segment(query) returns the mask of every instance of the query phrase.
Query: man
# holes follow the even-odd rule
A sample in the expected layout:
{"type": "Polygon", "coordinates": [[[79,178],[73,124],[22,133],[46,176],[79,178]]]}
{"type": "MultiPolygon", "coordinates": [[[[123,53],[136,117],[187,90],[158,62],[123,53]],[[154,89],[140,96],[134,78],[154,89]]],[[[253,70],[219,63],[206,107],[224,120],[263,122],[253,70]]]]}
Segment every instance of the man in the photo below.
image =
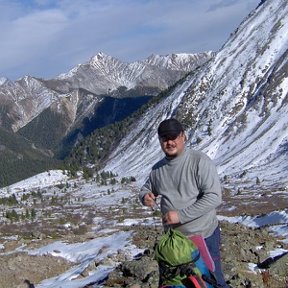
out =
{"type": "Polygon", "coordinates": [[[154,207],[156,203],[156,197],[161,195],[161,204],[162,222],[166,231],[169,227],[179,230],[188,237],[195,235],[202,235],[205,240],[207,246],[215,265],[215,273],[218,283],[227,288],[222,272],[220,258],[220,233],[219,224],[216,215],[216,207],[220,205],[222,200],[220,182],[215,166],[209,157],[198,151],[186,149],[185,144],[186,138],[182,124],[175,119],[166,119],[158,126],[158,134],[161,147],[165,154],[164,158],[154,165],[148,179],[142,188],[139,195],[143,204],[149,207],[154,207]]]}

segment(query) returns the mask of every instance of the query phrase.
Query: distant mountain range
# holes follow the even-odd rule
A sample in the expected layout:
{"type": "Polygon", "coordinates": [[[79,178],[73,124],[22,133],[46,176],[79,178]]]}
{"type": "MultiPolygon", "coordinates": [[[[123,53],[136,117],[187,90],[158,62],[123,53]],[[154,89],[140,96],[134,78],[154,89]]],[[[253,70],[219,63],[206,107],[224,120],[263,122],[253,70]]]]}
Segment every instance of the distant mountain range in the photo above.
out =
{"type": "MultiPolygon", "coordinates": [[[[173,54],[164,56],[152,55],[143,61],[139,61],[132,63],[125,63],[111,56],[100,53],[91,58],[89,62],[77,66],[67,73],[60,75],[54,79],[43,79],[26,76],[14,82],[4,77],[0,78],[0,128],[10,133],[10,137],[15,133],[29,141],[33,147],[32,151],[37,151],[54,158],[56,152],[58,158],[63,158],[77,141],[88,135],[96,129],[124,119],[144,104],[148,102],[151,97],[155,96],[176,82],[189,72],[211,59],[215,52],[194,54],[173,54]]],[[[11,152],[11,159],[13,159],[13,147],[3,143],[1,153],[11,152]]],[[[14,141],[19,141],[20,137],[16,137],[14,141]]],[[[14,155],[17,160],[17,154],[14,150],[14,155]]]]}

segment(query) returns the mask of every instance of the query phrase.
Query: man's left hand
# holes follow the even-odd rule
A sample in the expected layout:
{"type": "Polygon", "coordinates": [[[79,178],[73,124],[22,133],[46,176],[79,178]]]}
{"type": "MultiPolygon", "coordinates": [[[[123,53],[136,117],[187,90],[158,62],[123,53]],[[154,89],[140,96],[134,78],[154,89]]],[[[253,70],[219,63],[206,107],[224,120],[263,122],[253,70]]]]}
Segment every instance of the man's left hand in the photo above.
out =
{"type": "Polygon", "coordinates": [[[169,211],[162,217],[164,224],[176,224],[180,223],[180,221],[177,211],[169,211]]]}

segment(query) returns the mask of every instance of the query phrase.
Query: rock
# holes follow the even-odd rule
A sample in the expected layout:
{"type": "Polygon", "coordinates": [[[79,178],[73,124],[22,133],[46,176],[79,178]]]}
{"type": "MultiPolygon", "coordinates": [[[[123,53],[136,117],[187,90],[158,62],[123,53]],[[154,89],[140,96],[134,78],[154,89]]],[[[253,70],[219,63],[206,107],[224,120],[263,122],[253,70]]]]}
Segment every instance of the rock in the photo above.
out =
{"type": "Polygon", "coordinates": [[[123,265],[122,269],[124,277],[125,276],[131,276],[135,277],[143,282],[145,282],[145,281],[153,271],[157,271],[158,267],[158,263],[154,260],[153,261],[150,257],[144,256],[143,257],[136,261],[132,261],[124,262],[123,265]]]}
{"type": "Polygon", "coordinates": [[[138,284],[133,284],[127,287],[131,288],[140,288],[142,287],[138,284]]]}
{"type": "MultiPolygon", "coordinates": [[[[287,277],[287,283],[288,281],[288,254],[285,255],[277,260],[273,263],[271,265],[269,269],[270,274],[274,275],[274,274],[279,276],[280,277],[287,277]]],[[[288,288],[288,285],[287,286],[288,288]]]]}

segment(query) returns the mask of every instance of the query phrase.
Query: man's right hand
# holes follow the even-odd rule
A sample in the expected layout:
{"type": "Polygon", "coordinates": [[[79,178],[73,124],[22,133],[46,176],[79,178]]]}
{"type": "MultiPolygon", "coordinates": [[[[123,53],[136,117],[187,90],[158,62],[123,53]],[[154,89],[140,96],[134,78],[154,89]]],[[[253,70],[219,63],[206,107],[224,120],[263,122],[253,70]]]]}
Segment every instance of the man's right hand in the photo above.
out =
{"type": "Polygon", "coordinates": [[[150,207],[154,207],[156,205],[155,200],[156,199],[155,195],[151,192],[150,192],[146,194],[145,194],[143,203],[145,204],[143,205],[150,207]]]}

